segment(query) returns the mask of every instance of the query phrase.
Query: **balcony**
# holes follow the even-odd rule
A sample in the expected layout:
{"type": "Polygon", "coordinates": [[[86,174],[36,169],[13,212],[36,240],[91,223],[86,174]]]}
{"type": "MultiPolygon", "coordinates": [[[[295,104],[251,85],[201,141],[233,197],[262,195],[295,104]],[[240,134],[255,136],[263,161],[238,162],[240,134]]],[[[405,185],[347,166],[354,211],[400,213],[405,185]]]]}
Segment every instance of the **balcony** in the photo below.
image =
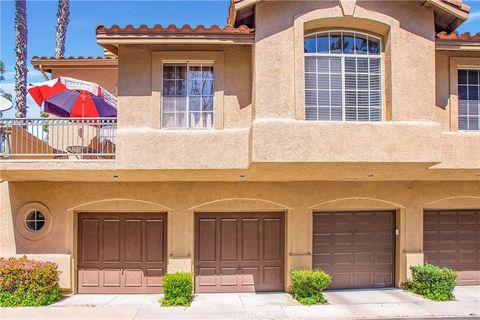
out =
{"type": "Polygon", "coordinates": [[[82,160],[115,159],[117,118],[27,118],[25,119],[0,119],[0,160],[82,160]]]}

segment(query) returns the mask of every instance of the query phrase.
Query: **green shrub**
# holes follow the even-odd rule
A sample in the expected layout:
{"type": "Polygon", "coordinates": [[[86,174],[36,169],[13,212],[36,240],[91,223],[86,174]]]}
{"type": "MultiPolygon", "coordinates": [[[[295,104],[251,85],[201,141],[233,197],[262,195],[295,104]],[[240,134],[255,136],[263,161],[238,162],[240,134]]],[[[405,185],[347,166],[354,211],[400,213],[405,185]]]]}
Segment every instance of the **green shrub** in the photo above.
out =
{"type": "Polygon", "coordinates": [[[301,303],[307,305],[312,305],[318,303],[327,303],[327,301],[323,294],[323,290],[328,287],[331,282],[331,277],[322,270],[295,270],[291,272],[291,276],[292,284],[291,289],[293,297],[301,303]]]}
{"type": "Polygon", "coordinates": [[[27,306],[37,306],[50,304],[58,300],[60,296],[59,273],[56,263],[28,260],[25,256],[21,258],[0,258],[0,307],[27,306]]]}
{"type": "Polygon", "coordinates": [[[408,285],[408,290],[421,295],[429,299],[440,301],[452,300],[454,297],[453,291],[456,284],[457,272],[447,268],[443,268],[428,264],[421,266],[414,266],[410,267],[412,274],[412,280],[408,285]]]}
{"type": "Polygon", "coordinates": [[[166,307],[171,306],[190,306],[193,299],[193,282],[191,273],[183,272],[176,272],[178,273],[167,274],[164,276],[163,281],[164,298],[161,301],[161,305],[166,307]]]}

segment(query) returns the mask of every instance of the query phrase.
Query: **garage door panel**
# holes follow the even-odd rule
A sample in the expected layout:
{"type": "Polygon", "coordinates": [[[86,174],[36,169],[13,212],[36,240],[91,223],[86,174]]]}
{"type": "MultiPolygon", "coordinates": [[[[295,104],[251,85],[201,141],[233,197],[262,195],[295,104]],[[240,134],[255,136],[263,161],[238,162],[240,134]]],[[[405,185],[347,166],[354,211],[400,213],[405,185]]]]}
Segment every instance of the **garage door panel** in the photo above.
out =
{"type": "Polygon", "coordinates": [[[166,250],[164,241],[163,240],[165,237],[164,230],[166,229],[164,224],[164,220],[156,220],[150,219],[146,221],[146,262],[165,262],[164,257],[166,256],[165,251],[166,250]]]}
{"type": "Polygon", "coordinates": [[[198,235],[202,241],[197,241],[199,244],[198,248],[198,252],[199,260],[203,262],[209,261],[213,262],[216,261],[216,219],[200,219],[198,222],[198,235]]]}
{"type": "Polygon", "coordinates": [[[142,258],[142,220],[125,220],[124,225],[125,223],[125,231],[124,238],[125,236],[124,254],[124,258],[126,262],[140,262],[141,264],[142,258]]]}
{"type": "Polygon", "coordinates": [[[104,269],[103,272],[103,286],[108,287],[120,287],[121,285],[121,270],[119,269],[104,269]]]}
{"type": "Polygon", "coordinates": [[[374,263],[376,266],[380,266],[384,265],[389,266],[389,267],[393,265],[394,261],[394,256],[392,252],[388,252],[384,251],[386,252],[376,252],[374,255],[374,263]]]}
{"type": "Polygon", "coordinates": [[[281,223],[280,219],[263,219],[264,244],[264,255],[263,259],[266,261],[270,260],[274,260],[279,261],[281,258],[281,223]]]}
{"type": "Polygon", "coordinates": [[[125,286],[128,287],[141,287],[142,285],[142,278],[143,273],[141,269],[126,269],[124,270],[125,278],[124,276],[125,282],[125,286]]]}
{"type": "Polygon", "coordinates": [[[257,261],[260,257],[260,251],[259,253],[260,248],[259,229],[259,219],[252,219],[248,218],[242,220],[242,260],[248,260],[252,261],[253,260],[257,261]]]}
{"type": "Polygon", "coordinates": [[[99,259],[99,246],[100,228],[100,224],[99,219],[86,219],[82,221],[81,226],[83,231],[80,236],[83,246],[90,249],[81,251],[81,259],[84,261],[91,261],[96,263],[99,259]]]}
{"type": "Polygon", "coordinates": [[[357,253],[353,253],[354,257],[354,261],[355,265],[372,265],[374,262],[374,257],[372,253],[370,252],[355,252],[357,253]]]}
{"type": "Polygon", "coordinates": [[[196,292],[246,292],[283,290],[283,267],[283,214],[273,213],[197,213],[195,217],[195,243],[196,292]],[[202,260],[202,248],[208,240],[209,246],[220,248],[213,261],[202,260]],[[207,220],[211,222],[210,230],[218,229],[217,233],[204,237],[201,230],[202,222],[207,220]]]}
{"type": "Polygon", "coordinates": [[[354,281],[354,287],[362,287],[366,286],[369,287],[373,287],[374,285],[374,277],[375,275],[370,272],[355,272],[353,277],[354,281]]]}
{"type": "Polygon", "coordinates": [[[281,282],[281,268],[277,266],[273,266],[275,267],[264,267],[263,270],[263,275],[264,283],[269,284],[280,284],[281,282]]]}
{"type": "Polygon", "coordinates": [[[375,240],[375,234],[371,233],[363,233],[359,232],[354,234],[354,241],[355,245],[363,245],[370,246],[374,244],[375,240]]]}
{"type": "MultiPolygon", "coordinates": [[[[375,232],[374,235],[375,242],[374,245],[379,246],[383,246],[390,247],[393,245],[393,241],[394,239],[392,236],[392,230],[386,230],[388,231],[375,232]]],[[[394,223],[390,224],[393,225],[394,225],[394,223]]]]}
{"type": "Polygon", "coordinates": [[[99,269],[93,268],[89,269],[86,269],[82,270],[79,274],[79,279],[82,286],[89,287],[97,287],[101,284],[100,283],[99,269]]]}
{"type": "Polygon", "coordinates": [[[394,246],[394,212],[342,212],[338,213],[314,213],[314,225],[321,226],[328,231],[317,228],[313,236],[313,267],[322,269],[333,276],[331,288],[353,288],[386,287],[393,286],[394,246]],[[322,223],[318,224],[319,219],[322,223]]]}
{"type": "Polygon", "coordinates": [[[163,277],[165,273],[164,269],[162,268],[158,268],[160,269],[147,269],[146,272],[146,286],[149,287],[161,287],[162,285],[163,277]]]}
{"type": "Polygon", "coordinates": [[[327,247],[331,245],[333,243],[332,238],[333,240],[333,234],[331,233],[314,233],[313,240],[314,246],[322,247],[327,246],[327,247]]]}
{"type": "Polygon", "coordinates": [[[116,219],[115,220],[105,219],[103,222],[103,262],[115,262],[119,263],[121,258],[120,255],[121,248],[120,247],[121,240],[120,237],[120,220],[116,219]]]}
{"type": "Polygon", "coordinates": [[[464,225],[473,225],[478,224],[478,214],[477,214],[474,212],[460,212],[459,215],[459,224],[464,225]]]}
{"type": "Polygon", "coordinates": [[[162,293],[161,281],[166,269],[166,215],[162,213],[81,213],[79,217],[79,237],[78,286],[78,293],[162,293]],[[84,256],[91,259],[97,256],[97,260],[85,260],[84,256]],[[98,235],[100,241],[96,241],[94,235],[98,235]],[[95,256],[90,253],[98,252],[95,256]]]}
{"type": "Polygon", "coordinates": [[[450,210],[448,211],[425,211],[424,216],[424,254],[426,262],[436,265],[450,268],[459,272],[457,280],[458,284],[480,284],[480,259],[479,255],[480,249],[480,210],[450,210]]]}
{"type": "Polygon", "coordinates": [[[333,264],[335,267],[345,265],[349,265],[349,266],[354,264],[354,257],[351,252],[347,252],[349,253],[338,253],[334,254],[333,259],[333,264]]]}
{"type": "Polygon", "coordinates": [[[223,286],[235,286],[235,287],[239,285],[239,281],[237,273],[237,268],[220,268],[220,276],[221,274],[220,281],[220,285],[223,286]]]}
{"type": "Polygon", "coordinates": [[[221,219],[220,222],[220,261],[238,261],[238,232],[237,228],[238,224],[238,219],[221,219]]]}

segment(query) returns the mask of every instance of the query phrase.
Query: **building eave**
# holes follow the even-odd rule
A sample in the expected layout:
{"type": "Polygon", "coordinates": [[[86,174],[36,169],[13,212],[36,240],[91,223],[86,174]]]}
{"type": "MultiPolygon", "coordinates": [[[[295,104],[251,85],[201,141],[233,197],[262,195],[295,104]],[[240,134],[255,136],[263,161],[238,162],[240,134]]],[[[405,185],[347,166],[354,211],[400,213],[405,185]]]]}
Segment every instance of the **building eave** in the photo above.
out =
{"type": "Polygon", "coordinates": [[[118,64],[118,59],[111,57],[65,57],[61,58],[47,57],[32,57],[31,63],[35,70],[40,70],[41,67],[45,72],[51,73],[52,69],[84,68],[99,69],[104,69],[117,68],[118,64]]]}

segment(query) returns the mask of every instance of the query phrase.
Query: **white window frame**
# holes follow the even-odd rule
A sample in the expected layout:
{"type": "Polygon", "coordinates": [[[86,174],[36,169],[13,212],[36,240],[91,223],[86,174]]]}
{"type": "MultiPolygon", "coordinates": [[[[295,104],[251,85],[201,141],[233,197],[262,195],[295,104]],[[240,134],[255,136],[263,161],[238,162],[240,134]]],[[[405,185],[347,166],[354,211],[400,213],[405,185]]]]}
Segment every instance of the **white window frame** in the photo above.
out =
{"type": "MultiPolygon", "coordinates": [[[[307,121],[328,122],[363,122],[372,123],[384,121],[384,116],[383,103],[384,99],[383,92],[383,83],[384,79],[383,60],[382,51],[383,47],[382,38],[374,36],[370,34],[353,30],[343,29],[333,29],[335,30],[322,31],[310,33],[304,35],[304,40],[310,37],[320,35],[328,35],[329,49],[331,46],[330,39],[331,33],[341,33],[343,44],[343,33],[350,33],[362,35],[366,37],[368,43],[369,37],[379,41],[379,54],[364,54],[326,53],[304,53],[304,59],[309,56],[314,57],[334,57],[341,58],[342,88],[342,121],[334,120],[309,120],[307,121]],[[368,57],[379,58],[380,64],[380,85],[379,89],[380,95],[380,121],[355,121],[345,120],[345,110],[346,106],[345,99],[345,57],[364,58],[368,57]]],[[[358,81],[356,81],[356,92],[358,92],[358,81]]],[[[306,71],[305,69],[303,75],[305,78],[306,71]]],[[[357,108],[358,106],[358,95],[357,97],[357,108]]],[[[370,89],[369,92],[369,102],[370,100],[370,89]]],[[[369,78],[369,88],[370,86],[370,76],[369,78]]],[[[318,90],[318,81],[317,83],[317,92],[318,90]]],[[[306,111],[305,110],[304,116],[305,118],[306,111]]],[[[304,84],[304,91],[306,89],[304,84]]],[[[307,108],[306,104],[304,108],[307,108]]]]}
{"type": "Polygon", "coordinates": [[[161,97],[160,101],[161,105],[160,109],[161,117],[160,121],[160,125],[163,130],[215,130],[215,88],[216,84],[215,73],[215,65],[214,61],[207,60],[203,61],[187,60],[166,60],[162,61],[161,68],[161,97]],[[208,128],[196,128],[190,127],[189,122],[190,107],[189,100],[189,90],[190,88],[188,75],[190,66],[196,66],[200,65],[205,66],[209,66],[213,68],[213,99],[212,122],[212,127],[208,128]],[[164,81],[163,74],[165,65],[177,65],[179,64],[186,65],[187,71],[187,76],[186,81],[187,83],[186,116],[187,127],[165,127],[163,124],[163,120],[164,112],[163,114],[164,94],[164,81]]]}
{"type": "MultiPolygon", "coordinates": [[[[459,78],[458,75],[460,71],[467,71],[467,72],[471,70],[478,71],[480,72],[480,67],[465,67],[459,66],[457,69],[457,88],[458,92],[457,115],[457,121],[458,131],[465,132],[480,132],[480,110],[479,109],[478,122],[479,122],[478,126],[479,129],[460,129],[460,90],[460,86],[466,86],[467,88],[467,98],[469,94],[469,88],[468,90],[469,84],[460,84],[459,78]]],[[[466,115],[467,119],[467,124],[468,122],[469,114],[466,115]]],[[[479,87],[479,92],[480,90],[480,82],[477,86],[479,87]]],[[[470,99],[467,99],[467,105],[469,100],[470,99]]],[[[480,91],[479,93],[479,100],[480,98],[480,91]]],[[[468,112],[468,105],[467,107],[467,114],[468,112]]]]}

